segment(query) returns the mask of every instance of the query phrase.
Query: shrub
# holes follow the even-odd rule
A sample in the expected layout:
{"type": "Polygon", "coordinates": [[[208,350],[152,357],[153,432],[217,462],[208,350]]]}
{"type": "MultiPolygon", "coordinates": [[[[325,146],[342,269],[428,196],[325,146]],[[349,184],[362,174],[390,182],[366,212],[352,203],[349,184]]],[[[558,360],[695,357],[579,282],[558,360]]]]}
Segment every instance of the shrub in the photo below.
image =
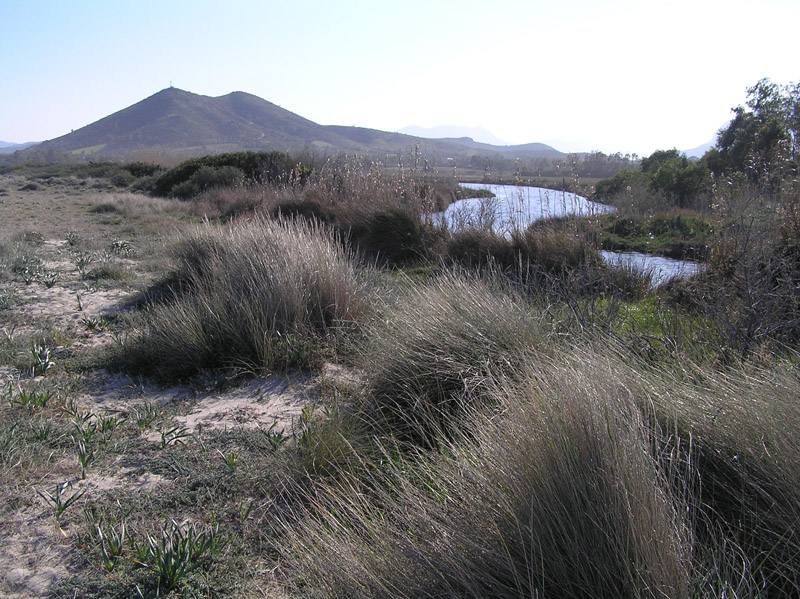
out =
{"type": "Polygon", "coordinates": [[[515,248],[519,253],[523,262],[534,265],[550,273],[563,273],[586,265],[592,261],[597,263],[600,259],[597,253],[580,234],[570,230],[541,224],[534,223],[523,232],[515,232],[512,237],[515,248]]]}
{"type": "Polygon", "coordinates": [[[491,231],[477,228],[459,229],[452,233],[447,243],[446,254],[448,261],[472,268],[480,268],[491,265],[499,265],[505,267],[518,265],[519,260],[510,241],[491,231]]]}
{"type": "Polygon", "coordinates": [[[283,217],[289,219],[297,218],[324,223],[332,221],[332,216],[328,209],[323,207],[317,202],[312,200],[304,201],[293,199],[278,202],[271,210],[271,215],[275,218],[283,217]]]}
{"type": "Polygon", "coordinates": [[[244,175],[246,181],[256,183],[288,183],[294,174],[300,182],[310,173],[307,169],[298,166],[290,156],[279,152],[238,152],[195,158],[184,162],[169,170],[158,178],[154,187],[154,194],[162,196],[174,195],[174,188],[189,181],[195,173],[204,167],[215,169],[226,167],[232,167],[240,170],[244,175]]]}
{"type": "Polygon", "coordinates": [[[764,232],[752,223],[742,226],[735,222],[719,235],[712,246],[706,269],[692,279],[675,284],[670,291],[672,301],[706,317],[707,327],[697,333],[702,342],[716,345],[723,360],[748,359],[767,345],[795,347],[800,340],[800,295],[796,292],[800,284],[799,217],[788,211],[779,222],[768,223],[764,232]]]}
{"type": "Polygon", "coordinates": [[[425,227],[421,221],[419,214],[400,207],[390,207],[374,213],[369,217],[364,225],[365,230],[361,234],[354,230],[354,238],[363,251],[392,266],[413,264],[421,261],[429,255],[433,232],[425,227]]]}
{"type": "Polygon", "coordinates": [[[187,199],[195,196],[208,189],[219,187],[237,187],[242,185],[245,180],[245,175],[240,169],[230,166],[215,167],[203,166],[197,170],[185,181],[174,186],[171,190],[169,195],[183,199],[187,199]]]}
{"type": "Polygon", "coordinates": [[[614,197],[624,193],[628,189],[645,182],[645,178],[643,174],[639,172],[625,170],[617,173],[610,178],[602,180],[596,185],[594,199],[601,202],[608,202],[614,197]]]}
{"type": "Polygon", "coordinates": [[[125,171],[120,171],[110,177],[110,181],[113,186],[118,187],[127,187],[136,181],[136,177],[129,172],[125,171]]]}
{"type": "Polygon", "coordinates": [[[122,165],[122,168],[126,170],[136,178],[149,177],[153,176],[163,170],[161,166],[155,164],[143,162],[133,162],[122,165]]]}

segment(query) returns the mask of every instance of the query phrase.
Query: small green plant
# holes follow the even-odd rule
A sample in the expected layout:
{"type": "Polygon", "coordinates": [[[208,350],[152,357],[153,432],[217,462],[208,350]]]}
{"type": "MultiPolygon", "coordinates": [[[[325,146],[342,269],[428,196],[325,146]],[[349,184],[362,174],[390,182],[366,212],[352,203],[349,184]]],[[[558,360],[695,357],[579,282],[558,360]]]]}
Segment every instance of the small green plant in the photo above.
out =
{"type": "Polygon", "coordinates": [[[89,317],[85,317],[81,319],[81,322],[87,330],[93,332],[102,330],[102,325],[100,319],[89,317]]]}
{"type": "Polygon", "coordinates": [[[15,404],[25,408],[32,412],[38,409],[44,408],[52,397],[52,394],[50,390],[39,392],[31,390],[26,390],[19,387],[15,395],[9,387],[9,395],[12,404],[15,404]]]}
{"type": "Polygon", "coordinates": [[[94,261],[94,257],[90,254],[86,252],[78,252],[73,255],[73,261],[77,270],[79,274],[82,279],[86,277],[86,270],[90,264],[94,261]]]}
{"type": "Polygon", "coordinates": [[[66,237],[66,242],[69,247],[75,247],[79,243],[80,239],[78,234],[74,231],[69,231],[66,237]]]}
{"type": "Polygon", "coordinates": [[[78,402],[75,397],[70,397],[62,399],[62,409],[64,413],[74,420],[78,420],[82,417],[82,413],[80,411],[78,402]]]}
{"type": "Polygon", "coordinates": [[[52,272],[48,272],[50,273],[43,274],[40,278],[41,283],[48,289],[50,289],[54,286],[58,279],[58,273],[52,272]]]}
{"type": "Polygon", "coordinates": [[[72,422],[76,429],[80,438],[86,443],[91,443],[98,431],[98,425],[96,416],[91,412],[82,412],[78,411],[73,417],[72,422]]]}
{"type": "Polygon", "coordinates": [[[164,448],[171,445],[185,445],[185,439],[191,438],[191,434],[186,427],[175,426],[169,429],[161,430],[161,447],[164,448]]]}
{"type": "Polygon", "coordinates": [[[252,511],[256,501],[256,497],[252,497],[247,503],[243,500],[238,503],[237,510],[240,522],[245,522],[249,517],[252,511]]]}
{"type": "Polygon", "coordinates": [[[14,439],[14,435],[17,427],[17,423],[12,423],[5,431],[3,435],[0,438],[0,461],[4,464],[8,463],[12,454],[12,443],[14,439]]]}
{"type": "Polygon", "coordinates": [[[86,479],[86,470],[88,466],[93,460],[95,456],[95,448],[90,445],[82,438],[75,439],[76,447],[76,453],[81,470],[81,478],[86,479]]]}
{"type": "Polygon", "coordinates": [[[51,358],[51,349],[45,344],[34,344],[31,350],[33,360],[32,371],[33,376],[44,376],[45,374],[54,364],[51,358]]]}
{"type": "Polygon", "coordinates": [[[38,490],[37,494],[45,500],[54,510],[56,518],[59,519],[64,512],[86,493],[86,489],[77,490],[67,497],[64,492],[72,487],[72,483],[68,481],[56,485],[54,492],[52,494],[43,490],[38,490]]]}
{"type": "Polygon", "coordinates": [[[11,266],[12,273],[20,276],[26,285],[30,284],[40,276],[43,266],[42,260],[35,256],[24,254],[14,260],[11,266]]]}
{"type": "Polygon", "coordinates": [[[273,451],[277,451],[289,438],[284,429],[277,431],[275,429],[278,423],[276,419],[267,431],[264,432],[265,435],[270,446],[273,451]]]}
{"type": "Polygon", "coordinates": [[[217,527],[199,531],[194,525],[183,527],[171,519],[164,526],[160,535],[153,536],[149,535],[139,544],[134,546],[135,557],[134,561],[158,575],[158,591],[168,592],[174,589],[186,576],[209,560],[217,556],[225,545],[227,541],[221,537],[217,527]]]}
{"type": "Polygon", "coordinates": [[[112,572],[115,568],[124,551],[127,532],[126,523],[124,519],[120,520],[118,524],[112,521],[105,527],[102,521],[98,522],[93,515],[87,514],[87,519],[92,527],[91,533],[98,543],[101,554],[104,569],[108,572],[112,572]]]}
{"type": "Polygon", "coordinates": [[[79,312],[83,311],[83,307],[81,295],[80,293],[76,293],[77,309],[79,312]]]}
{"type": "Polygon", "coordinates": [[[126,241],[120,240],[116,240],[111,243],[110,248],[111,253],[119,256],[128,257],[133,254],[133,249],[130,243],[126,241]]]}
{"type": "Polygon", "coordinates": [[[145,401],[141,406],[133,410],[137,427],[141,430],[148,428],[154,421],[160,417],[161,413],[156,405],[150,401],[145,401]]]}
{"type": "Polygon", "coordinates": [[[226,454],[219,450],[217,452],[223,460],[223,463],[228,472],[232,474],[237,470],[239,463],[239,459],[238,455],[234,452],[230,452],[226,454]]]}
{"type": "Polygon", "coordinates": [[[30,427],[36,439],[40,441],[46,441],[50,436],[52,432],[53,428],[52,421],[46,420],[34,423],[30,423],[30,427]]]}
{"type": "Polygon", "coordinates": [[[117,331],[111,331],[111,339],[114,344],[118,349],[122,349],[125,347],[127,339],[127,335],[124,335],[117,331]]]}
{"type": "Polygon", "coordinates": [[[125,417],[124,415],[109,414],[98,418],[97,421],[97,431],[101,434],[103,442],[107,442],[118,426],[124,421],[125,417]]]}

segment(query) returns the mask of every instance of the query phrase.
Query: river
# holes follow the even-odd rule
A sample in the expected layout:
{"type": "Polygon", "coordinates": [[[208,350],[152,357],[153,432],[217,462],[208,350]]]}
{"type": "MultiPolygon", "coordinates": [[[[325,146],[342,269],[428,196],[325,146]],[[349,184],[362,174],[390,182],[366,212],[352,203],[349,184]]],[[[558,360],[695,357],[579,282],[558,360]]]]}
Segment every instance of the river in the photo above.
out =
{"type": "MultiPolygon", "coordinates": [[[[471,198],[454,202],[443,212],[432,214],[433,223],[446,223],[451,230],[474,227],[490,229],[500,235],[509,235],[513,230],[525,228],[537,220],[566,216],[588,216],[613,212],[614,207],[591,201],[574,193],[535,187],[508,185],[493,185],[470,183],[460,183],[464,187],[474,189],[487,189],[494,193],[495,198],[471,198]]],[[[701,267],[698,263],[632,252],[621,252],[601,251],[602,256],[607,262],[650,272],[655,287],[676,276],[685,277],[695,274],[701,267]]]]}

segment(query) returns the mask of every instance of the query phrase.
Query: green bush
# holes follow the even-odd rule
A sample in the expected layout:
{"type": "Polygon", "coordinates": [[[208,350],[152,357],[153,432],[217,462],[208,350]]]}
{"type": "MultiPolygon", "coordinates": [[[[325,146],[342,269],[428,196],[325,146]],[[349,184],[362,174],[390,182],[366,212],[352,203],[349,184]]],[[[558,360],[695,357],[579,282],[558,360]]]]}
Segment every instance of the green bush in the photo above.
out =
{"type": "Polygon", "coordinates": [[[446,249],[446,256],[449,262],[462,265],[469,268],[481,268],[491,265],[495,265],[503,267],[514,266],[518,265],[518,257],[512,244],[509,240],[491,231],[475,228],[459,229],[452,233],[448,241],[446,249]]]}
{"type": "Polygon", "coordinates": [[[121,167],[137,178],[148,177],[154,176],[164,169],[160,166],[155,164],[142,162],[135,162],[122,165],[121,167]]]}
{"type": "Polygon", "coordinates": [[[256,183],[289,183],[293,176],[302,181],[309,173],[308,169],[299,166],[289,155],[278,152],[237,152],[190,159],[169,170],[158,178],[154,187],[154,194],[161,196],[169,196],[174,195],[174,188],[190,180],[195,173],[204,167],[215,169],[226,167],[233,167],[244,173],[245,181],[256,183]]]}
{"type": "Polygon", "coordinates": [[[120,172],[115,174],[110,177],[110,183],[116,187],[127,187],[133,183],[137,179],[134,175],[129,172],[125,171],[120,172]]]}
{"type": "Polygon", "coordinates": [[[170,192],[170,196],[186,199],[193,197],[209,189],[220,187],[237,187],[242,185],[245,180],[245,175],[240,169],[230,166],[215,167],[203,166],[193,173],[189,179],[174,186],[170,192]]]}
{"type": "Polygon", "coordinates": [[[271,211],[272,217],[279,217],[291,219],[299,218],[311,221],[315,221],[323,223],[332,222],[333,216],[329,210],[323,207],[318,203],[312,200],[307,201],[297,200],[286,200],[277,203],[271,211]]]}
{"type": "Polygon", "coordinates": [[[594,199],[601,202],[608,201],[615,196],[625,192],[628,187],[632,187],[642,182],[645,178],[642,173],[627,170],[616,173],[613,177],[602,180],[596,184],[594,199]]]}
{"type": "Polygon", "coordinates": [[[534,271],[555,275],[561,275],[601,260],[596,252],[586,241],[583,236],[574,231],[554,225],[535,223],[524,231],[515,231],[509,239],[489,231],[472,229],[455,232],[451,237],[447,246],[447,256],[453,262],[467,266],[485,266],[491,264],[504,270],[519,273],[534,271]]]}

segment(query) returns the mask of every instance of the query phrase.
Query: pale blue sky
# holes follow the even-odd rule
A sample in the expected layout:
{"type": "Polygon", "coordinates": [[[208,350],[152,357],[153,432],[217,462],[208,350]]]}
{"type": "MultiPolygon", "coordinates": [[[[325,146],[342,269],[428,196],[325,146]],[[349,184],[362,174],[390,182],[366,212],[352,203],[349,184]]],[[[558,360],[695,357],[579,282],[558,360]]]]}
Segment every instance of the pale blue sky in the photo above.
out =
{"type": "Polygon", "coordinates": [[[216,96],[239,90],[252,93],[321,124],[355,125],[392,131],[412,124],[428,127],[443,124],[483,127],[510,143],[544,142],[566,151],[633,152],[646,155],[659,148],[687,149],[707,142],[728,119],[731,107],[743,102],[746,88],[766,76],[781,84],[800,80],[796,35],[800,21],[800,3],[795,0],[648,0],[417,1],[282,0],[176,1],[0,0],[0,140],[13,142],[36,141],[60,136],[134,103],[170,85],[199,94],[216,96]]]}

